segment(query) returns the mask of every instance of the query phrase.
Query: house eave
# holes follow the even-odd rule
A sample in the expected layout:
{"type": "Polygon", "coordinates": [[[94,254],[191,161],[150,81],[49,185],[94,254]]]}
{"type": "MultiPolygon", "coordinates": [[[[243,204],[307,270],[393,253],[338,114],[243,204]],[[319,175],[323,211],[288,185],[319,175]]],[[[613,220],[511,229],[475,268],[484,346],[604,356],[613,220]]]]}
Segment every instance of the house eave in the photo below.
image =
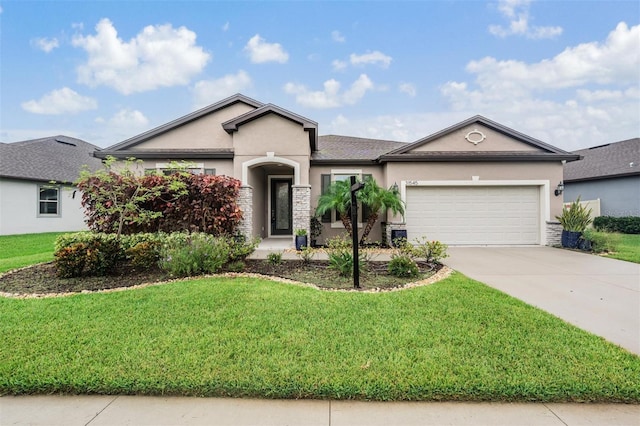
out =
{"type": "Polygon", "coordinates": [[[133,150],[103,150],[94,152],[94,156],[101,159],[105,159],[110,156],[120,159],[134,158],[139,159],[169,159],[173,158],[180,159],[234,159],[234,152],[230,151],[212,151],[204,150],[200,151],[178,150],[151,151],[133,150]]]}
{"type": "Polygon", "coordinates": [[[581,156],[570,154],[529,154],[525,155],[503,154],[482,154],[470,153],[434,154],[431,153],[427,154],[387,154],[379,157],[380,162],[500,162],[557,161],[573,161],[578,160],[581,156]]]}
{"type": "Polygon", "coordinates": [[[379,165],[378,160],[362,159],[310,159],[310,166],[333,165],[379,165]]]}

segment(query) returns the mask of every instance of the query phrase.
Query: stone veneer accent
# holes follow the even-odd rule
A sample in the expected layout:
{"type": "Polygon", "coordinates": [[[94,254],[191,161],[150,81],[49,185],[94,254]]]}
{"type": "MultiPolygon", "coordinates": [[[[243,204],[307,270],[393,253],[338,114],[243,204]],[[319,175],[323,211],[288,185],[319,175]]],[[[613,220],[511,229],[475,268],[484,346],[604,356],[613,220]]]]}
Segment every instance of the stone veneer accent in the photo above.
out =
{"type": "Polygon", "coordinates": [[[240,187],[238,205],[243,214],[243,218],[238,227],[238,232],[249,240],[252,238],[253,212],[253,188],[247,184],[240,187]]]}
{"type": "MultiPolygon", "coordinates": [[[[392,239],[391,241],[392,230],[406,230],[406,224],[404,223],[387,223],[386,228],[386,241],[389,246],[392,246],[392,239]]],[[[411,239],[411,236],[408,236],[408,239],[411,239]]]]}
{"type": "Polygon", "coordinates": [[[311,185],[292,185],[292,206],[293,216],[292,220],[294,237],[296,229],[305,229],[307,232],[308,239],[310,239],[311,200],[311,185]]]}
{"type": "Polygon", "coordinates": [[[561,245],[561,240],[562,226],[559,222],[553,221],[546,221],[546,246],[557,246],[561,245]]]}

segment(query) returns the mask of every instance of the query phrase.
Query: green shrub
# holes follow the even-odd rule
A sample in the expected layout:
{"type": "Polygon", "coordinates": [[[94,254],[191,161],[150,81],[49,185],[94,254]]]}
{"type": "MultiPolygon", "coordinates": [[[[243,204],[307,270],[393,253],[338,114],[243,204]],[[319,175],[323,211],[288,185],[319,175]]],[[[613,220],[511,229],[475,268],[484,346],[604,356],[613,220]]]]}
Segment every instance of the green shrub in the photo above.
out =
{"type": "Polygon", "coordinates": [[[104,276],[115,266],[118,261],[124,258],[124,253],[118,240],[113,238],[101,238],[98,236],[89,242],[86,251],[86,262],[85,266],[89,275],[96,276],[104,276]]]}
{"type": "Polygon", "coordinates": [[[560,223],[565,231],[578,232],[584,232],[588,225],[592,222],[591,215],[591,208],[588,209],[580,203],[580,197],[578,197],[576,201],[572,202],[568,208],[564,207],[561,215],[555,217],[560,223]]]}
{"type": "Polygon", "coordinates": [[[604,232],[600,232],[588,229],[583,233],[583,238],[591,242],[591,250],[596,253],[613,252],[618,244],[619,244],[621,239],[620,234],[614,233],[604,232]]]}
{"type": "Polygon", "coordinates": [[[440,263],[440,261],[448,256],[447,252],[448,246],[441,242],[436,240],[430,241],[423,237],[416,240],[416,243],[413,247],[414,256],[423,259],[428,263],[440,263]]]}
{"type": "MultiPolygon", "coordinates": [[[[338,236],[327,240],[327,252],[329,260],[329,268],[337,271],[339,275],[344,277],[352,275],[354,264],[352,244],[351,240],[345,236],[338,236]]],[[[366,268],[366,262],[369,254],[363,251],[359,257],[359,269],[363,272],[366,268]]]]}
{"type": "Polygon", "coordinates": [[[57,250],[54,255],[55,259],[56,275],[61,278],[69,278],[81,276],[84,270],[87,259],[87,251],[88,245],[84,243],[81,242],[75,243],[57,250]]]}
{"type": "Polygon", "coordinates": [[[267,260],[269,264],[273,265],[277,265],[282,263],[282,253],[276,252],[272,252],[267,255],[267,260]]]}
{"type": "Polygon", "coordinates": [[[243,260],[247,258],[250,254],[254,252],[260,241],[259,237],[252,240],[247,241],[245,237],[241,235],[237,235],[239,236],[226,237],[229,245],[229,261],[232,262],[238,260],[243,260]]]}
{"type": "Polygon", "coordinates": [[[241,260],[237,260],[230,262],[226,265],[226,269],[230,272],[242,272],[245,270],[246,266],[245,262],[241,260]]]}
{"type": "Polygon", "coordinates": [[[316,252],[316,250],[309,246],[304,246],[301,250],[296,252],[296,255],[301,259],[304,264],[306,264],[310,263],[314,256],[316,252]]]}
{"type": "Polygon", "coordinates": [[[640,217],[636,216],[618,217],[605,216],[595,217],[593,222],[594,228],[600,231],[615,232],[619,232],[625,234],[640,234],[640,217]]]}
{"type": "Polygon", "coordinates": [[[214,237],[210,234],[198,233],[189,234],[177,233],[173,233],[168,236],[161,250],[159,263],[162,268],[174,276],[180,277],[211,273],[216,273],[228,262],[230,249],[228,239],[223,237],[214,237]]]}
{"type": "Polygon", "coordinates": [[[398,277],[414,277],[419,275],[419,269],[415,261],[408,256],[404,255],[393,255],[388,265],[388,270],[391,275],[398,277]]]}
{"type": "Polygon", "coordinates": [[[135,246],[130,248],[125,251],[127,258],[136,269],[147,270],[157,264],[160,257],[160,249],[161,245],[159,242],[151,241],[144,241],[136,244],[135,246]]]}

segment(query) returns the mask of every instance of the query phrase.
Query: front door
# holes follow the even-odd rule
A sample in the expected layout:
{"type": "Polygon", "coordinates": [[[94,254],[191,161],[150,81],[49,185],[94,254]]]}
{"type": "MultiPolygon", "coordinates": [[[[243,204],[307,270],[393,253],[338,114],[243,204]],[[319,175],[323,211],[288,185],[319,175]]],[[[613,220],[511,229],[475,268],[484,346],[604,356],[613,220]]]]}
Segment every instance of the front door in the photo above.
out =
{"type": "Polygon", "coordinates": [[[271,210],[270,214],[271,228],[271,235],[292,235],[292,202],[291,179],[283,178],[273,178],[271,181],[271,210]]]}

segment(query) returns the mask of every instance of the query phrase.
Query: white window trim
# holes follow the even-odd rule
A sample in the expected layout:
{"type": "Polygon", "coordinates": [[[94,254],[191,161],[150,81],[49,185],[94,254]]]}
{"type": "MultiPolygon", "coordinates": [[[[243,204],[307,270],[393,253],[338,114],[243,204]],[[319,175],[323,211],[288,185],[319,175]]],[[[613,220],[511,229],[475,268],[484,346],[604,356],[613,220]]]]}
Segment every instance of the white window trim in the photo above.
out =
{"type": "MultiPolygon", "coordinates": [[[[362,169],[331,169],[330,173],[331,175],[331,183],[335,183],[334,175],[347,175],[351,176],[354,175],[358,177],[361,181],[363,173],[362,169]]],[[[338,216],[336,211],[332,209],[331,216],[331,229],[345,229],[344,225],[338,216]]],[[[364,227],[364,223],[358,220],[357,226],[359,229],[364,227]]],[[[360,207],[359,211],[360,219],[362,214],[362,210],[360,207]]]]}
{"type": "Polygon", "coordinates": [[[550,198],[551,186],[549,180],[480,180],[478,176],[473,176],[471,180],[426,181],[418,180],[403,180],[400,185],[401,199],[406,204],[406,193],[407,187],[426,186],[446,186],[469,187],[476,186],[480,187],[487,186],[535,186],[540,188],[539,195],[539,206],[540,223],[539,238],[540,244],[544,246],[547,243],[545,223],[551,221],[550,210],[550,198]]]}
{"type": "Polygon", "coordinates": [[[37,217],[42,218],[54,218],[61,217],[61,202],[62,188],[60,185],[44,184],[38,184],[36,193],[37,201],[36,207],[37,209],[37,217]],[[57,207],[57,213],[54,214],[40,213],[40,203],[45,201],[41,200],[40,195],[41,189],[57,189],[57,199],[56,203],[57,207]]]}

